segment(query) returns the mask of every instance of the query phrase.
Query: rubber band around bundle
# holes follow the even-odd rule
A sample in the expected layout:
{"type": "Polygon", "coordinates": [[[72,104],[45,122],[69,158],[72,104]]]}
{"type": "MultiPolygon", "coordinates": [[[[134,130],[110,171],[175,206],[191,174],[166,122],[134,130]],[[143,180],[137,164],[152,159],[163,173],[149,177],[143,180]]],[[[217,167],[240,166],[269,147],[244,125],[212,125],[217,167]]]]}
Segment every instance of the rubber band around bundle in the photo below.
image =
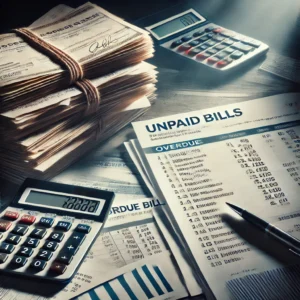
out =
{"type": "Polygon", "coordinates": [[[63,67],[66,67],[69,72],[70,76],[70,84],[74,84],[78,86],[84,93],[86,97],[87,103],[87,107],[86,114],[90,114],[94,112],[99,108],[100,102],[100,94],[96,86],[94,86],[90,80],[84,78],[84,73],[80,64],[68,54],[37,36],[34,32],[27,28],[21,28],[13,30],[16,34],[25,39],[28,43],[41,52],[49,57],[53,59],[63,67]]]}

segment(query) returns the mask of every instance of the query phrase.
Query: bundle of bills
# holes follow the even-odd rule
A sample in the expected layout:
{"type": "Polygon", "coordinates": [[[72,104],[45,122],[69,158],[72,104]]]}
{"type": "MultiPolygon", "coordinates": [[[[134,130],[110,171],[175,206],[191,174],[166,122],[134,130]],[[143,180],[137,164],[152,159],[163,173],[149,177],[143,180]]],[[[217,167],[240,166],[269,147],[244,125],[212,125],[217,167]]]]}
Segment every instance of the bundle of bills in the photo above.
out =
{"type": "Polygon", "coordinates": [[[155,67],[142,61],[152,55],[153,46],[147,33],[127,23],[92,4],[88,3],[76,9],[61,5],[55,8],[31,25],[35,32],[45,32],[47,38],[51,37],[51,43],[56,44],[76,57],[81,63],[90,81],[100,94],[100,106],[95,110],[87,113],[87,101],[85,93],[75,85],[68,86],[68,73],[46,56],[32,48],[14,34],[6,34],[0,36],[0,141],[0,159],[1,177],[17,183],[28,177],[50,178],[56,174],[98,143],[106,139],[144,112],[150,106],[154,99],[156,76],[155,67]],[[10,41],[8,47],[3,47],[2,41],[15,38],[15,42],[10,41]],[[104,40],[107,35],[108,44],[99,46],[99,40],[104,40]],[[90,53],[91,47],[97,43],[97,50],[90,53]],[[56,41],[67,40],[61,45],[56,41]],[[96,16],[88,18],[87,14],[96,16]],[[72,25],[65,29],[67,23],[72,25]],[[13,60],[15,65],[9,62],[13,60]]]}
{"type": "MultiPolygon", "coordinates": [[[[148,33],[126,22],[91,3],[87,3],[55,20],[51,19],[44,22],[38,22],[38,26],[30,26],[29,29],[45,41],[56,47],[80,63],[85,78],[94,78],[142,61],[152,56],[153,51],[152,42],[148,33]]],[[[70,82],[70,73],[53,60],[27,43],[23,38],[13,33],[0,35],[0,96],[1,112],[6,111],[40,98],[45,95],[68,87],[70,82]]]]}

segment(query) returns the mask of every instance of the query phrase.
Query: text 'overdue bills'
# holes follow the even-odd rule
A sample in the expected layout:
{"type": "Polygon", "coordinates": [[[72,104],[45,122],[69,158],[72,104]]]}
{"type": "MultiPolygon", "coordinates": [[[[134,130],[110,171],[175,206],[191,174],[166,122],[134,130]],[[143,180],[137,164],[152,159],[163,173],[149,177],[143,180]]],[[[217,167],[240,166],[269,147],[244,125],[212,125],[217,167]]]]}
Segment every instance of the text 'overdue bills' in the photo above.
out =
{"type": "MultiPolygon", "coordinates": [[[[296,263],[295,258],[271,239],[267,239],[228,208],[226,202],[236,204],[270,222],[298,238],[300,237],[300,205],[299,201],[300,185],[300,94],[285,94],[193,112],[133,123],[139,145],[137,149],[141,156],[146,157],[146,166],[149,180],[169,207],[171,218],[178,228],[198,267],[198,271],[203,282],[201,286],[208,299],[232,299],[234,292],[226,284],[231,280],[253,274],[267,274],[270,269],[274,277],[286,274],[281,279],[280,290],[274,279],[266,288],[273,290],[283,297],[291,287],[288,264],[296,263]]],[[[250,284],[245,280],[241,289],[250,289],[250,284]]],[[[295,291],[294,294],[299,298],[299,291],[295,291]]]]}

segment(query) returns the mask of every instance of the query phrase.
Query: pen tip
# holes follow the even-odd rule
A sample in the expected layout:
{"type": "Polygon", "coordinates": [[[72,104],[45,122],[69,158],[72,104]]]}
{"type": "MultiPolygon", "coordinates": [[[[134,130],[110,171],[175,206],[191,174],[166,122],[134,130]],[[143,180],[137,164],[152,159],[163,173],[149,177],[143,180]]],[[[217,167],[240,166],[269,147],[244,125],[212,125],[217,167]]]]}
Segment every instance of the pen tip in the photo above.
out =
{"type": "Polygon", "coordinates": [[[230,203],[226,202],[226,204],[236,212],[239,214],[241,214],[243,210],[244,209],[242,209],[239,207],[230,203]]]}

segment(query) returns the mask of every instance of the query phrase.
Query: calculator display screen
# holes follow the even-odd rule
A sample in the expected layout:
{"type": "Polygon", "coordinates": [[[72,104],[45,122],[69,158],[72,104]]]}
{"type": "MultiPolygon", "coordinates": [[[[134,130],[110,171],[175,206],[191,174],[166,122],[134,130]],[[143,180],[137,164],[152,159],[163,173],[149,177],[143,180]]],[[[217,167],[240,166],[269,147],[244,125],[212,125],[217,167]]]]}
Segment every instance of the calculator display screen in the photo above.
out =
{"type": "Polygon", "coordinates": [[[201,19],[193,13],[189,12],[190,13],[187,13],[158,26],[150,29],[153,32],[160,38],[164,37],[170,34],[190,26],[200,21],[201,21],[201,19]]]}
{"type": "Polygon", "coordinates": [[[31,190],[28,194],[26,198],[25,203],[47,207],[52,207],[60,209],[67,210],[75,211],[81,213],[86,213],[95,215],[99,214],[98,208],[100,203],[100,201],[89,199],[82,197],[72,195],[64,194],[49,193],[31,190]]]}

